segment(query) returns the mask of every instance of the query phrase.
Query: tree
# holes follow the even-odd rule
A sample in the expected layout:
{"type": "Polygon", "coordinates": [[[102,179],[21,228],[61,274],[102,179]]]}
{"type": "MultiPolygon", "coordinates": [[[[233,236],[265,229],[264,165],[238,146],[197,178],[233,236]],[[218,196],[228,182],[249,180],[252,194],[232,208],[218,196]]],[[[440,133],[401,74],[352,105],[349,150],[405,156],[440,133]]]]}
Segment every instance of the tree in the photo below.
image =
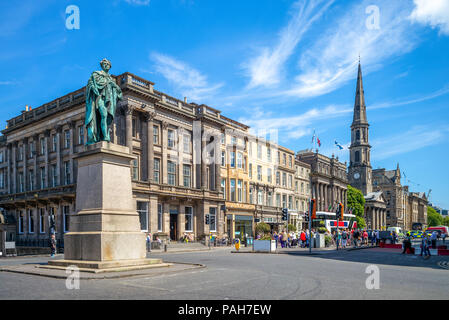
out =
{"type": "Polygon", "coordinates": [[[429,227],[435,226],[439,226],[443,225],[444,220],[442,216],[433,208],[429,206],[427,208],[427,223],[429,227]]]}
{"type": "Polygon", "coordinates": [[[443,225],[448,226],[449,226],[449,216],[448,216],[444,218],[443,221],[443,225]]]}
{"type": "Polygon", "coordinates": [[[262,236],[268,233],[270,233],[271,229],[270,225],[266,224],[268,223],[261,222],[257,224],[255,228],[256,234],[260,234],[262,236]]]}
{"type": "Polygon", "coordinates": [[[348,185],[347,196],[347,205],[348,209],[351,209],[353,214],[356,216],[354,220],[358,221],[357,222],[357,227],[360,228],[364,228],[366,227],[366,223],[364,217],[364,212],[365,200],[362,192],[356,188],[352,187],[353,186],[348,185]]]}
{"type": "Polygon", "coordinates": [[[292,231],[292,232],[296,232],[297,231],[296,226],[292,224],[288,224],[288,228],[289,232],[292,231]]]}

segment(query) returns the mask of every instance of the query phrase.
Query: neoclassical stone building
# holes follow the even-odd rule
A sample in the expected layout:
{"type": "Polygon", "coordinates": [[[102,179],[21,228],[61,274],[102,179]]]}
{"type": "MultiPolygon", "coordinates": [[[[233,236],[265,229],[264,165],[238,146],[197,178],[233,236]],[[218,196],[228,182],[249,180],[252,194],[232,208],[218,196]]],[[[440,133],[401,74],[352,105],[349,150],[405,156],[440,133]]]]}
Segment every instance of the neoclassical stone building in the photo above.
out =
{"type": "Polygon", "coordinates": [[[347,187],[348,183],[346,169],[346,164],[342,163],[335,157],[330,158],[316,152],[307,150],[298,152],[296,156],[299,161],[309,164],[311,166],[312,196],[313,198],[317,199],[317,211],[333,212],[332,207],[335,210],[337,204],[342,202],[346,211],[347,197],[347,187]]]}
{"type": "MultiPolygon", "coordinates": [[[[191,233],[197,240],[210,233],[221,235],[227,231],[225,206],[224,191],[222,187],[222,174],[227,180],[220,163],[221,150],[226,152],[230,158],[231,148],[223,147],[219,139],[227,132],[245,132],[248,127],[221,115],[220,111],[204,105],[199,105],[176,99],[154,89],[153,83],[128,72],[115,77],[123,92],[112,129],[112,142],[129,147],[130,152],[137,157],[132,166],[133,195],[136,202],[136,209],[140,214],[142,231],[151,233],[154,237],[178,239],[185,233],[191,233]],[[210,224],[205,224],[205,215],[209,215],[210,224]]],[[[86,134],[84,126],[85,98],[82,88],[37,108],[28,108],[15,118],[8,120],[0,145],[0,206],[6,214],[15,216],[18,243],[48,239],[49,216],[54,215],[56,219],[56,235],[59,240],[63,240],[63,235],[69,228],[70,215],[75,213],[75,189],[77,175],[76,156],[85,149],[86,134]]],[[[233,140],[234,136],[228,136],[226,140],[233,140]]]]}

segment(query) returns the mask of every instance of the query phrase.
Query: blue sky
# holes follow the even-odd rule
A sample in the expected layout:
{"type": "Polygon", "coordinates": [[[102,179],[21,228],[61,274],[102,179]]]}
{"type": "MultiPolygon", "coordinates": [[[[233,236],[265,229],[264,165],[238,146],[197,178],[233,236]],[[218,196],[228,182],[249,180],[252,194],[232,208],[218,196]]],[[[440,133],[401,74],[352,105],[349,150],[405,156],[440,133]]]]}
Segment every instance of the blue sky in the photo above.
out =
{"type": "Polygon", "coordinates": [[[322,142],[321,152],[328,155],[333,153],[343,161],[348,159],[348,150],[338,151],[334,145],[335,140],[347,147],[349,143],[359,53],[361,58],[370,131],[372,167],[394,169],[398,163],[409,181],[403,181],[413,191],[432,191],[431,201],[449,209],[448,185],[449,173],[446,161],[449,155],[449,0],[357,0],[353,1],[331,0],[288,1],[284,0],[202,0],[25,1],[0,3],[0,120],[4,127],[6,120],[18,115],[25,105],[36,107],[85,85],[91,72],[98,69],[99,60],[106,57],[112,61],[112,73],[132,72],[156,83],[156,88],[174,96],[198,103],[204,103],[221,110],[227,116],[250,125],[255,134],[267,129],[279,129],[279,142],[296,151],[309,148],[314,129],[322,142]],[[68,5],[77,5],[80,11],[80,30],[67,30],[66,25],[68,5]]]}

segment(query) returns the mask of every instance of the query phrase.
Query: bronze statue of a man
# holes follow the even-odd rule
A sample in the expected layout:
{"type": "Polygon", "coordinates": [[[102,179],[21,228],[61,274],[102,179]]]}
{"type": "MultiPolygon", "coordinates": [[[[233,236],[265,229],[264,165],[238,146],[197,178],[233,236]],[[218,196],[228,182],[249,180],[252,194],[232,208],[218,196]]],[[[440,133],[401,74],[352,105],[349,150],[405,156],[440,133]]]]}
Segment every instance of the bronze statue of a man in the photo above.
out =
{"type": "Polygon", "coordinates": [[[121,88],[117,85],[115,80],[109,73],[111,66],[110,60],[104,59],[100,63],[102,70],[93,72],[86,87],[86,110],[85,125],[87,129],[87,145],[102,141],[110,141],[109,126],[113,123],[118,99],[122,99],[122,93],[121,88]]]}

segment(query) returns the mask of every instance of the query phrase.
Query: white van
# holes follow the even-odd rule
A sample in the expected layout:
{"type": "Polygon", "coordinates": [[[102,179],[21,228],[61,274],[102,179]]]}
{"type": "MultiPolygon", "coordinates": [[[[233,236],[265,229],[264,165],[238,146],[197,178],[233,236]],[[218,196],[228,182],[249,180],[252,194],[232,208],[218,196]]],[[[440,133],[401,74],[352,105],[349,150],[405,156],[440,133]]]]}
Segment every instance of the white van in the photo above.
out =
{"type": "Polygon", "coordinates": [[[392,232],[393,231],[398,235],[403,233],[403,230],[399,227],[388,227],[387,230],[388,231],[392,232]]]}

